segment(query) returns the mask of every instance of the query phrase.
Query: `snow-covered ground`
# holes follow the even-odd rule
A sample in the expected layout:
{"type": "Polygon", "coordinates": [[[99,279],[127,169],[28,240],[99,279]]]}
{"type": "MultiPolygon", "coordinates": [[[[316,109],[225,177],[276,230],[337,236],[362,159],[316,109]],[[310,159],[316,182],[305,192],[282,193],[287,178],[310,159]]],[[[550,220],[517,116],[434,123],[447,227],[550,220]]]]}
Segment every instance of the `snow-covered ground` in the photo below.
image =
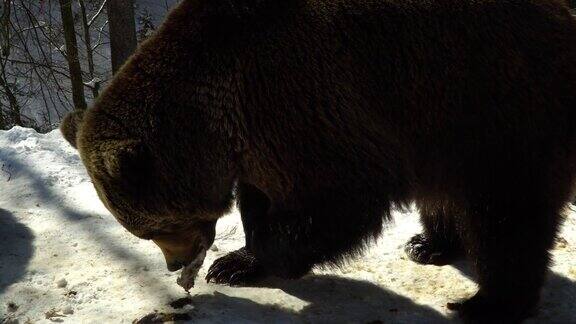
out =
{"type": "MultiPolygon", "coordinates": [[[[303,279],[295,281],[268,280],[265,288],[233,288],[206,283],[200,279],[191,292],[190,304],[176,310],[169,304],[188,295],[176,284],[177,274],[167,272],[160,250],[150,242],[137,239],[128,233],[116,222],[99,201],[76,152],[64,142],[57,130],[43,136],[29,129],[16,128],[0,133],[0,323],[37,323],[56,321],[72,323],[130,323],[151,313],[186,314],[191,322],[247,323],[252,322],[279,323],[440,323],[453,321],[445,303],[472,296],[476,288],[465,262],[457,267],[438,267],[417,265],[407,260],[402,251],[402,244],[419,230],[416,213],[395,215],[395,223],[389,225],[381,239],[362,257],[337,270],[318,270],[303,279]]],[[[545,323],[576,323],[576,217],[570,213],[554,253],[555,264],[545,289],[540,315],[532,322],[545,323]]],[[[243,235],[238,214],[234,213],[219,221],[217,241],[200,272],[201,278],[214,259],[242,246],[243,235]]]]}

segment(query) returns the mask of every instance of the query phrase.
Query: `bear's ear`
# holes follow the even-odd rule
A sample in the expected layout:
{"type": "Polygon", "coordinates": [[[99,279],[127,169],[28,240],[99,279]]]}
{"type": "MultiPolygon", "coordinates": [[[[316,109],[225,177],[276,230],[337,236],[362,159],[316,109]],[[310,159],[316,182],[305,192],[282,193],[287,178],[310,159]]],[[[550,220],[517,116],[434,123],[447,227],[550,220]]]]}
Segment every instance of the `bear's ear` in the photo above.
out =
{"type": "Polygon", "coordinates": [[[102,160],[107,173],[112,179],[133,184],[138,184],[140,180],[148,177],[147,173],[151,171],[151,155],[146,147],[141,141],[135,140],[116,140],[103,146],[102,155],[102,160]]]}
{"type": "Polygon", "coordinates": [[[60,126],[60,130],[64,138],[75,148],[77,148],[77,135],[82,123],[85,114],[85,110],[75,110],[67,115],[62,121],[60,126]]]}

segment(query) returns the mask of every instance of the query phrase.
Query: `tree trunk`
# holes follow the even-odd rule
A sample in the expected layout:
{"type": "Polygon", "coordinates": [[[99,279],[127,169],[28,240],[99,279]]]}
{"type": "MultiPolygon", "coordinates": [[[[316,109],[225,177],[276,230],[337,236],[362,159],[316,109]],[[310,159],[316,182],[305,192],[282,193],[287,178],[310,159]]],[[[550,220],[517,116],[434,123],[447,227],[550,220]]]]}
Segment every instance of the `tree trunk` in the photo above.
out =
{"type": "Polygon", "coordinates": [[[95,78],[95,69],[93,53],[90,31],[90,26],[88,22],[86,9],[85,5],[84,0],[78,0],[81,10],[82,21],[84,33],[84,37],[89,70],[90,77],[93,82],[92,92],[94,98],[97,98],[99,93],[99,82],[95,78]]]}
{"type": "Polygon", "coordinates": [[[77,43],[72,8],[71,4],[72,0],[59,0],[63,27],[66,45],[66,57],[68,62],[72,84],[73,100],[75,109],[79,110],[87,108],[84,91],[84,86],[82,78],[82,71],[79,60],[77,43]]]}
{"type": "Polygon", "coordinates": [[[2,55],[0,63],[0,88],[4,90],[4,93],[9,103],[9,116],[5,116],[3,112],[1,114],[1,125],[3,129],[9,124],[6,117],[9,117],[12,123],[19,126],[24,126],[21,117],[21,110],[20,105],[13,91],[13,87],[10,83],[6,71],[6,66],[8,63],[8,57],[10,54],[12,45],[10,37],[11,13],[11,0],[3,0],[3,10],[1,20],[2,25],[1,29],[2,39],[1,45],[2,49],[2,55]]]}
{"type": "Polygon", "coordinates": [[[5,65],[3,62],[0,66],[1,66],[0,86],[4,91],[9,103],[10,107],[9,115],[13,124],[20,126],[24,126],[23,122],[21,118],[21,110],[20,105],[17,99],[12,90],[11,86],[8,82],[5,72],[5,65]]]}
{"type": "Polygon", "coordinates": [[[1,21],[2,27],[1,25],[0,40],[1,40],[0,45],[2,49],[2,56],[7,57],[10,55],[10,45],[9,47],[10,39],[10,26],[11,4],[11,0],[4,0],[3,5],[1,17],[1,21]]]}
{"type": "Polygon", "coordinates": [[[1,102],[0,103],[0,130],[4,130],[6,129],[7,123],[4,116],[3,106],[1,102]]]}
{"type": "Polygon", "coordinates": [[[134,9],[134,0],[108,0],[107,9],[109,24],[111,48],[112,64],[113,72],[116,73],[124,63],[135,50],[137,45],[136,28],[134,9]]]}

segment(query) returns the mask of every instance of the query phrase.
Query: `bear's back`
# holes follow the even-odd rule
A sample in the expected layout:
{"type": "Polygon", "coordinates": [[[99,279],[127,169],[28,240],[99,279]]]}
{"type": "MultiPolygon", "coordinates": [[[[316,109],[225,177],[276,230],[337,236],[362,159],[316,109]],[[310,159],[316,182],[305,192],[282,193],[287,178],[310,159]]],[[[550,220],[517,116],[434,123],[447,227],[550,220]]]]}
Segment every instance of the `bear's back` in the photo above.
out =
{"type": "MultiPolygon", "coordinates": [[[[477,165],[479,159],[494,159],[511,154],[514,159],[523,159],[531,154],[530,150],[549,151],[547,147],[572,138],[571,130],[576,126],[573,106],[576,102],[576,24],[564,6],[555,1],[318,1],[299,1],[301,7],[284,12],[253,32],[246,73],[246,104],[243,108],[255,154],[274,152],[275,161],[260,168],[277,167],[294,172],[294,177],[313,181],[360,182],[369,179],[388,179],[386,184],[401,188],[418,179],[431,177],[426,170],[438,177],[445,177],[460,164],[477,165]]],[[[255,156],[250,160],[266,161],[263,157],[255,156]]]]}

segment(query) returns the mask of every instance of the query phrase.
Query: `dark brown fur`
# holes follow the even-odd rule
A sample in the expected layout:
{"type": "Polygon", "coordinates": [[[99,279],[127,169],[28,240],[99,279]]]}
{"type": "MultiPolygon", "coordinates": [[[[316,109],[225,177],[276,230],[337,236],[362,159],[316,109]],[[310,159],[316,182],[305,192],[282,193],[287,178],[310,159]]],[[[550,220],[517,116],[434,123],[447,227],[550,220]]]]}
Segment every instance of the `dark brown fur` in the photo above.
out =
{"type": "MultiPolygon", "coordinates": [[[[467,321],[515,322],[527,317],[536,304],[549,261],[549,251],[561,220],[560,212],[571,196],[576,172],[576,23],[561,1],[467,0],[407,1],[401,0],[184,0],[153,38],[143,44],[84,118],[76,143],[102,201],[126,228],[142,238],[186,237],[190,255],[212,243],[215,221],[227,211],[236,192],[246,233],[246,247],[214,263],[207,278],[221,283],[242,283],[265,274],[299,277],[319,263],[336,263],[344,257],[359,252],[366,241],[378,235],[393,206],[405,206],[415,200],[421,211],[425,232],[408,243],[409,254],[417,262],[443,264],[464,253],[476,267],[480,289],[477,295],[457,308],[467,321]]],[[[178,262],[187,263],[189,255],[178,262]]]]}

